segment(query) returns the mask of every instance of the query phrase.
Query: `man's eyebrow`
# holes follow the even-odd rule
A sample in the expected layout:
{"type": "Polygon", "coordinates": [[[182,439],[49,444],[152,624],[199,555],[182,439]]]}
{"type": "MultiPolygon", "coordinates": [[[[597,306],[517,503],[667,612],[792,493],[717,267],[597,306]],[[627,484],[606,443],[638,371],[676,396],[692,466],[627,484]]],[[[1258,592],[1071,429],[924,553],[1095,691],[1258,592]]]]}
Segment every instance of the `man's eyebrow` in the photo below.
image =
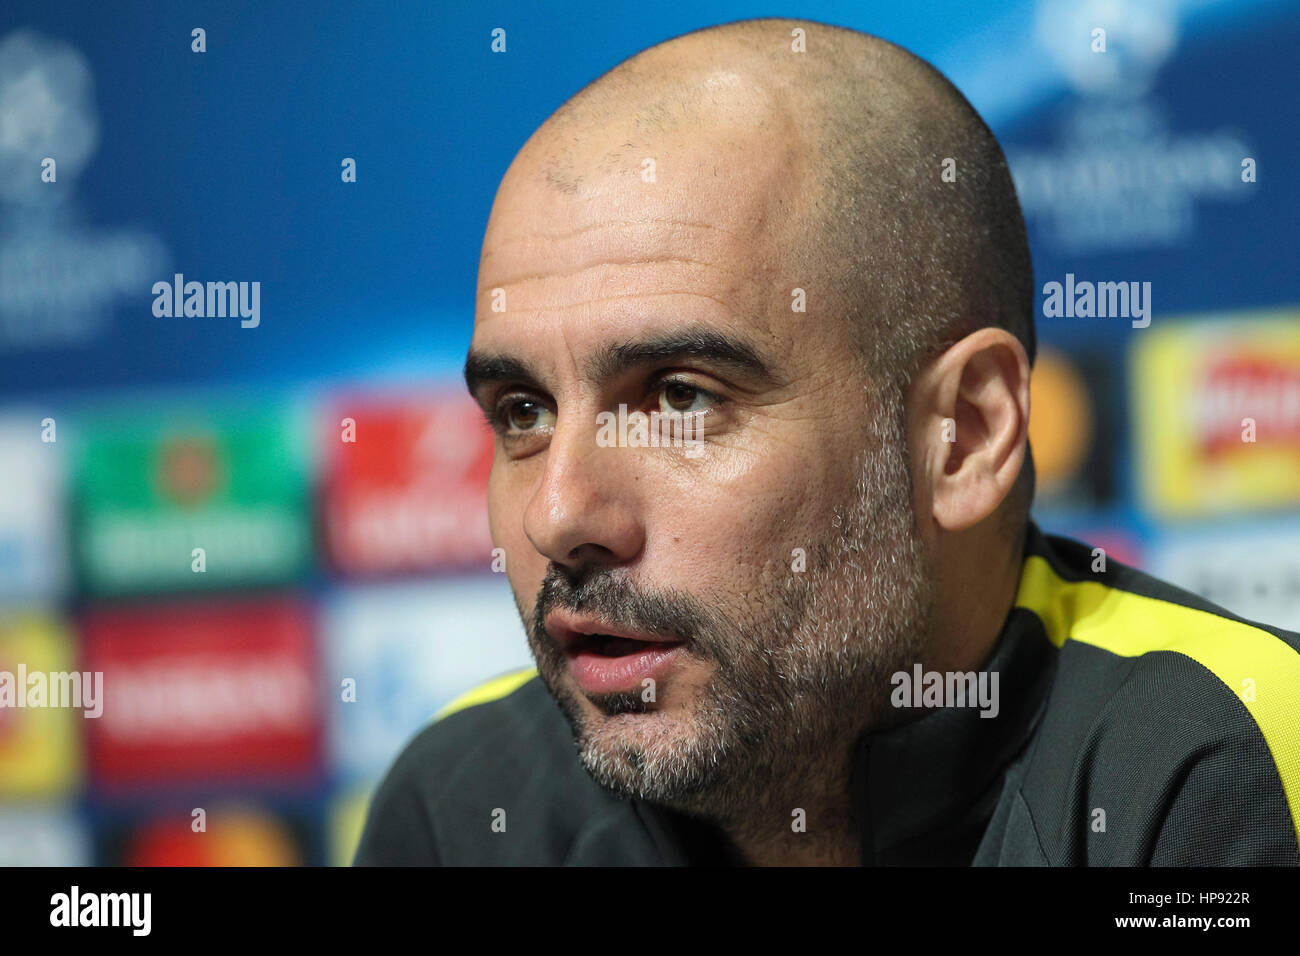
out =
{"type": "Polygon", "coordinates": [[[475,353],[471,351],[467,358],[464,369],[464,378],[470,394],[477,397],[478,390],[484,386],[507,380],[516,380],[536,384],[539,378],[528,365],[508,355],[475,353]]]}
{"type": "MultiPolygon", "coordinates": [[[[734,370],[742,376],[763,383],[774,382],[776,378],[769,366],[752,347],[743,341],[708,327],[698,326],[668,332],[641,340],[604,346],[586,364],[587,375],[597,381],[607,380],[635,367],[681,359],[699,359],[734,370]]],[[[497,353],[485,354],[471,351],[465,363],[464,376],[468,391],[477,397],[478,391],[485,386],[509,380],[538,385],[541,379],[529,365],[511,356],[497,353]]]]}
{"type": "Polygon", "coordinates": [[[716,365],[728,367],[746,377],[764,382],[774,381],[775,377],[768,365],[749,344],[710,327],[698,326],[664,333],[642,340],[610,345],[603,348],[587,363],[587,375],[598,381],[606,380],[634,367],[686,358],[701,359],[716,365]]]}

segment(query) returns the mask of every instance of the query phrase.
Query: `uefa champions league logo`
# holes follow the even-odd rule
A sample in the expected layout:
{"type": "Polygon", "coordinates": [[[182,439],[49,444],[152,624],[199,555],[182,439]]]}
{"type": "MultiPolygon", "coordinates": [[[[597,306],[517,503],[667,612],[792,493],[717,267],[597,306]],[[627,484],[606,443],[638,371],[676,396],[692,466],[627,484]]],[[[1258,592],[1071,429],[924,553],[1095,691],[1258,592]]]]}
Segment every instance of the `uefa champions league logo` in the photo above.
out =
{"type": "Polygon", "coordinates": [[[1038,7],[1036,34],[1039,43],[1052,57],[1073,88],[1082,95],[1102,95],[1121,98],[1138,98],[1149,91],[1160,68],[1175,48],[1178,37],[1177,12],[1168,0],[1142,0],[1141,4],[1127,0],[1048,0],[1038,7]],[[1098,30],[1104,31],[1104,53],[1097,50],[1098,30]]]}
{"type": "Polygon", "coordinates": [[[1178,128],[1170,111],[1154,91],[1161,68],[1175,55],[1179,39],[1178,8],[1169,0],[1043,0],[1037,10],[1036,33],[1039,46],[1052,58],[1075,97],[1063,103],[1051,119],[1055,139],[1035,146],[1007,146],[1007,155],[1024,215],[1043,245],[1070,254],[1179,246],[1192,240],[1198,230],[1198,207],[1205,202],[1242,202],[1252,195],[1243,171],[1254,154],[1248,135],[1234,126],[1178,128]]]}
{"type": "Polygon", "coordinates": [[[77,198],[76,179],[90,161],[99,143],[100,127],[95,108],[92,68],[76,48],[25,29],[0,38],[0,354],[88,346],[104,334],[116,302],[139,300],[147,317],[149,280],[168,266],[166,249],[157,236],[141,228],[121,229],[88,226],[77,198]]]}
{"type": "MultiPolygon", "coordinates": [[[[70,45],[45,39],[29,31],[19,31],[0,39],[0,198],[12,202],[28,202],[37,198],[43,185],[40,175],[42,162],[47,158],[56,159],[58,179],[65,182],[78,176],[99,143],[99,128],[93,105],[93,83],[90,69],[84,57],[70,45]]],[[[53,195],[67,195],[67,189],[53,191],[53,195]]]]}

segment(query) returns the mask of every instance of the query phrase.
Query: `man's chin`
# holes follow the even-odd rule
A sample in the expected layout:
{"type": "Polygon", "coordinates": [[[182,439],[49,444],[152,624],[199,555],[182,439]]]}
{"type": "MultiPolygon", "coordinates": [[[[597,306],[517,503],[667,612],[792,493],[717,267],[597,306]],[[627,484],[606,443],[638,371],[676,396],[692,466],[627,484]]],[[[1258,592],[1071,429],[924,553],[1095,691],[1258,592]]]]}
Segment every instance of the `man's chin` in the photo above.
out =
{"type": "Polygon", "coordinates": [[[541,676],[571,726],[581,763],[595,782],[618,797],[644,800],[681,809],[695,808],[703,793],[718,785],[725,757],[733,750],[727,745],[728,721],[710,682],[715,670],[710,663],[678,673],[659,683],[651,700],[639,689],[597,694],[584,692],[560,655],[536,654],[541,676]]]}
{"type": "Polygon", "coordinates": [[[718,770],[720,727],[704,725],[690,707],[668,707],[664,701],[647,707],[638,704],[622,709],[627,702],[594,701],[580,694],[579,714],[574,725],[575,738],[583,766],[598,784],[619,796],[681,807],[693,806],[698,792],[709,788],[718,770]]]}
{"type": "Polygon", "coordinates": [[[577,704],[577,723],[573,728],[579,745],[583,750],[594,746],[611,753],[632,750],[672,751],[686,745],[693,723],[690,705],[645,701],[637,694],[585,694],[575,689],[571,693],[577,704]]]}

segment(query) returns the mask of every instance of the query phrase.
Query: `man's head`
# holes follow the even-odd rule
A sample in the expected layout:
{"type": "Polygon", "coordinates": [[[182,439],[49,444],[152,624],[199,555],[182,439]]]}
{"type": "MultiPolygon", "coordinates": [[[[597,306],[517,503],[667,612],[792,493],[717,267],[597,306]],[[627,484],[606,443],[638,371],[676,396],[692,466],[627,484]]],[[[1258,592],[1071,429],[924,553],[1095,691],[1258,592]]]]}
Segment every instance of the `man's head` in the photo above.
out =
{"type": "Polygon", "coordinates": [[[499,433],[489,492],[491,524],[542,675],[573,724],[586,767],[606,786],[741,826],[755,808],[834,787],[858,732],[889,722],[888,676],[902,667],[964,663],[1008,611],[1032,486],[1025,445],[1032,338],[1032,279],[1020,210],[998,144],[959,93],[922,61],[874,37],[815,23],[764,18],[695,32],[649,49],[604,75],[564,105],[525,145],[502,180],[484,241],[468,382],[499,433]],[[702,435],[700,448],[644,447],[635,430],[607,428],[617,410],[687,416],[702,435]],[[796,52],[794,28],[806,32],[806,52],[796,52]]]}

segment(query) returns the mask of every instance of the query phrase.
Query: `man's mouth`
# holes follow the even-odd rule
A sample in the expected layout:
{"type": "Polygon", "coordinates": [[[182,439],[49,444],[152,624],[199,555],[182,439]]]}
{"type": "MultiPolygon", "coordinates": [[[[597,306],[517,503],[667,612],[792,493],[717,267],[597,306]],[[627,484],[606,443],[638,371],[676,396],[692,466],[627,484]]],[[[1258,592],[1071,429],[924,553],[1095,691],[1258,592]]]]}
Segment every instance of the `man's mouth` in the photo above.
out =
{"type": "Polygon", "coordinates": [[[591,618],[556,611],[546,616],[546,628],[566,657],[570,671],[581,689],[588,694],[603,694],[638,691],[647,703],[657,699],[658,683],[682,655],[685,642],[675,635],[666,635],[626,628],[591,618]]]}
{"type": "Polygon", "coordinates": [[[648,649],[650,644],[658,643],[603,634],[580,635],[580,638],[566,648],[566,654],[572,655],[587,654],[594,654],[606,657],[619,657],[642,652],[648,649]]]}

